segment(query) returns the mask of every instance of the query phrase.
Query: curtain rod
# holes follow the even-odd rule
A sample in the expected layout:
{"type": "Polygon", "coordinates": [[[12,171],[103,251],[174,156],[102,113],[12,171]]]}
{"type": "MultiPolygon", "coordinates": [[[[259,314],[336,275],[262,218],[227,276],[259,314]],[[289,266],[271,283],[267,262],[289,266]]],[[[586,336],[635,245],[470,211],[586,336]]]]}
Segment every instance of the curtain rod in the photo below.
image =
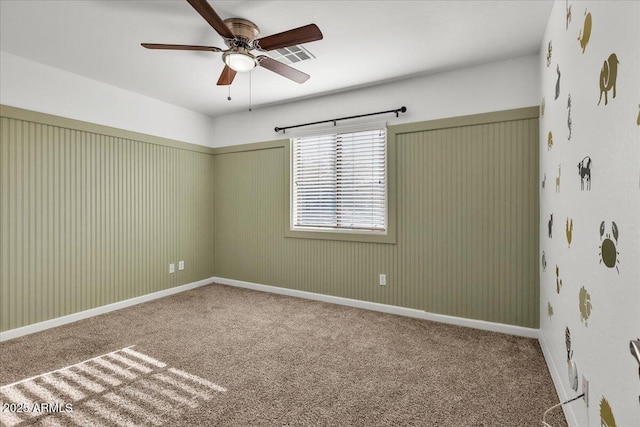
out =
{"type": "Polygon", "coordinates": [[[313,122],[302,124],[290,126],[282,127],[275,127],[275,132],[283,131],[283,135],[287,129],[289,129],[318,124],[325,123],[333,122],[335,127],[337,121],[359,118],[368,116],[384,114],[391,113],[395,113],[397,118],[400,112],[405,113],[408,109],[404,106],[396,109],[378,112],[359,115],[352,116],[333,119],[313,122]]]}

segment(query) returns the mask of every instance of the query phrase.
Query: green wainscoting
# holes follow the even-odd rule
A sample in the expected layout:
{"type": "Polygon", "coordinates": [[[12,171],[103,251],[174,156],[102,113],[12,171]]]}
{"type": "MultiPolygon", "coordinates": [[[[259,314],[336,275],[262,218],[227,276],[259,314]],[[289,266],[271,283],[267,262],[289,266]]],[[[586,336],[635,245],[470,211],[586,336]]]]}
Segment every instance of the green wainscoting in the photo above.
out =
{"type": "Polygon", "coordinates": [[[389,136],[395,143],[395,168],[396,244],[284,237],[288,219],[288,140],[213,149],[2,106],[0,157],[0,331],[9,330],[215,276],[416,309],[442,314],[536,328],[539,322],[538,221],[538,108],[531,108],[388,127],[389,136]],[[185,260],[187,269],[169,275],[167,264],[185,260]],[[387,287],[378,286],[379,273],[387,273],[387,287]]]}
{"type": "Polygon", "coordinates": [[[214,276],[213,263],[213,158],[211,149],[33,112],[2,106],[0,152],[0,330],[5,331],[204,279],[214,276]],[[186,270],[177,271],[178,260],[185,260],[186,270]],[[176,273],[168,274],[169,263],[176,263],[176,273]]]}
{"type": "Polygon", "coordinates": [[[389,138],[395,138],[396,156],[396,194],[397,216],[396,244],[387,244],[291,238],[284,235],[288,221],[287,142],[224,149],[214,156],[215,216],[215,274],[220,277],[424,310],[429,312],[535,328],[539,325],[538,219],[538,108],[523,109],[389,127],[389,138]],[[387,273],[387,287],[378,286],[379,273],[387,273]]]}

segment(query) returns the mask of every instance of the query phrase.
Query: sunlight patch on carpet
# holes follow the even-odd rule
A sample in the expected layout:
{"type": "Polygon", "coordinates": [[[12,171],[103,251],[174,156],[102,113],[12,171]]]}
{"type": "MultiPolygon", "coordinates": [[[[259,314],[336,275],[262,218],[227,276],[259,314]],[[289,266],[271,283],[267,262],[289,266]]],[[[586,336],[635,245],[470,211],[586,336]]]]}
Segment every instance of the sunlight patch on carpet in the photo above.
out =
{"type": "Polygon", "coordinates": [[[0,426],[11,427],[27,424],[45,426],[130,426],[147,425],[160,426],[190,409],[196,408],[216,394],[226,392],[225,388],[198,376],[169,366],[162,362],[135,350],[131,346],[72,365],[0,387],[0,426]]]}

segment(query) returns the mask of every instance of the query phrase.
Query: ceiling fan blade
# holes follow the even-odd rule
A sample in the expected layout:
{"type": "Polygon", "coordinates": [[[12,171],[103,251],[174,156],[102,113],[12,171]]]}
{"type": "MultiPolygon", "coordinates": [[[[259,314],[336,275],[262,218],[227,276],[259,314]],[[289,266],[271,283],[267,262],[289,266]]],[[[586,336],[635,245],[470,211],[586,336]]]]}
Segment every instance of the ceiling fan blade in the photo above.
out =
{"type": "Polygon", "coordinates": [[[319,28],[314,24],[308,24],[308,25],[297,28],[272,35],[259,39],[256,41],[259,47],[260,48],[267,51],[299,44],[306,43],[323,39],[323,35],[319,28]]]}
{"type": "Polygon", "coordinates": [[[261,66],[267,69],[283,76],[300,84],[306,82],[310,77],[309,75],[293,68],[285,64],[263,55],[256,58],[261,66]]]}
{"type": "Polygon", "coordinates": [[[154,49],[177,50],[205,51],[218,52],[222,52],[223,50],[219,48],[215,47],[207,46],[187,45],[167,44],[145,43],[141,43],[142,46],[148,49],[154,49]]]}
{"type": "Polygon", "coordinates": [[[236,37],[234,35],[231,31],[208,3],[207,0],[187,0],[192,7],[211,25],[214,30],[224,38],[233,39],[236,37]]]}
{"type": "Polygon", "coordinates": [[[237,73],[236,71],[225,65],[225,66],[221,74],[217,83],[217,85],[230,85],[233,81],[237,73]]]}

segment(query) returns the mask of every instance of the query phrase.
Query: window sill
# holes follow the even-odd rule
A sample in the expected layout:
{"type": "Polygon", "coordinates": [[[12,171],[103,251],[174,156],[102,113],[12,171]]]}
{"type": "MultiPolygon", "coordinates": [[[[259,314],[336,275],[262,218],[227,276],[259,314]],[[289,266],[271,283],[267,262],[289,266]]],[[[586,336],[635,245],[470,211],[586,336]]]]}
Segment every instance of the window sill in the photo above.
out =
{"type": "Polygon", "coordinates": [[[323,240],[347,241],[356,242],[377,243],[394,244],[396,243],[395,234],[390,232],[384,233],[353,232],[345,231],[326,231],[292,230],[288,227],[285,231],[285,237],[288,238],[314,239],[323,240]]]}

